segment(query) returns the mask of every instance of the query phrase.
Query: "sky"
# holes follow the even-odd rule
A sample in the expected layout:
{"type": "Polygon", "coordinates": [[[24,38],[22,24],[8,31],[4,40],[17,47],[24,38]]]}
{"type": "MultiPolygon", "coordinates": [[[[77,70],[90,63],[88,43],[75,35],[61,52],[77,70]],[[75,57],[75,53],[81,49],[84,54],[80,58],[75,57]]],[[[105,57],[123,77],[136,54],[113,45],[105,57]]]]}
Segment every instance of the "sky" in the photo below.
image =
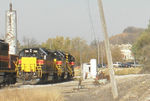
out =
{"type": "MultiPolygon", "coordinates": [[[[48,38],[54,38],[57,36],[61,36],[73,38],[76,37],[80,37],[88,42],[90,42],[95,39],[102,40],[103,36],[101,28],[101,24],[99,16],[99,12],[97,2],[97,0],[11,0],[13,5],[13,10],[14,8],[17,12],[17,22],[18,40],[21,41],[23,40],[23,37],[32,38],[33,38],[41,43],[41,42],[45,42],[48,38]]],[[[133,26],[142,28],[146,28],[149,22],[150,16],[150,8],[149,3],[150,5],[150,0],[102,0],[103,4],[106,21],[107,27],[108,32],[109,36],[115,35],[121,33],[125,28],[129,26],[133,26]]],[[[5,20],[6,22],[5,16],[6,10],[10,9],[9,8],[9,4],[10,0],[0,0],[0,36],[4,36],[6,31],[5,30],[5,20]]]]}

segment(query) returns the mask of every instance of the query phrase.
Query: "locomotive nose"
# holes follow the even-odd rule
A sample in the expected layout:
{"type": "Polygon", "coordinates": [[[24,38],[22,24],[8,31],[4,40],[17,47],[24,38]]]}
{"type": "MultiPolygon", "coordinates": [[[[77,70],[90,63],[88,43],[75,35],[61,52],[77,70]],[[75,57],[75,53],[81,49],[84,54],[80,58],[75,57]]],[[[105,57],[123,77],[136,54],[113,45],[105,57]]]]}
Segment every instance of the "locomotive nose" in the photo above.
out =
{"type": "Polygon", "coordinates": [[[21,71],[28,72],[35,72],[36,71],[37,63],[36,61],[38,60],[34,57],[22,57],[21,60],[21,71]]]}

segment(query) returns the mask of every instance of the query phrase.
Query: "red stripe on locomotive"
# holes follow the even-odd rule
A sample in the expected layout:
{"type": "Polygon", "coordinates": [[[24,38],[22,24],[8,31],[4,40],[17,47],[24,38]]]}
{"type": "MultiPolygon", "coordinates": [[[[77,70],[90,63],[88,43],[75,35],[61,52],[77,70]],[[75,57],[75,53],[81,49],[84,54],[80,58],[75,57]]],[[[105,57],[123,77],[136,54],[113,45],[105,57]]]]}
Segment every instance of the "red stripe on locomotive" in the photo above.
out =
{"type": "Polygon", "coordinates": [[[37,60],[37,64],[42,65],[44,64],[44,60],[37,60]]]}
{"type": "Polygon", "coordinates": [[[75,62],[70,62],[70,65],[75,65],[75,62]]]}
{"type": "Polygon", "coordinates": [[[58,65],[62,65],[62,61],[57,61],[56,64],[58,65]]]}
{"type": "Polygon", "coordinates": [[[0,56],[0,61],[8,62],[9,60],[8,56],[0,56]]]}

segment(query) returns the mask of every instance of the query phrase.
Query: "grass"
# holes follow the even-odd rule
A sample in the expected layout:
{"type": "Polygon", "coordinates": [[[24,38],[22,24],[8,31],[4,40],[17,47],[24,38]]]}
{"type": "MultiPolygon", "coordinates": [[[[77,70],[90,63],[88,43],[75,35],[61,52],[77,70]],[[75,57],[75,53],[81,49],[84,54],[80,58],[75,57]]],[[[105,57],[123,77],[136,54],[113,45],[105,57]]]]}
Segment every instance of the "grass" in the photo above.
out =
{"type": "Polygon", "coordinates": [[[8,90],[8,88],[1,91],[0,92],[0,101],[64,101],[64,98],[59,90],[55,88],[49,87],[45,87],[47,88],[36,88],[20,89],[11,89],[9,88],[8,90]]]}
{"type": "MultiPolygon", "coordinates": [[[[141,72],[142,68],[140,67],[136,67],[138,68],[114,68],[115,74],[116,75],[124,75],[133,74],[137,74],[141,72]]],[[[109,69],[107,68],[103,68],[99,70],[102,71],[107,75],[108,73],[109,75],[109,69]]]]}
{"type": "Polygon", "coordinates": [[[141,73],[139,72],[143,69],[141,68],[123,68],[125,69],[119,68],[121,69],[115,69],[115,74],[118,75],[125,75],[132,74],[136,74],[141,73]]]}

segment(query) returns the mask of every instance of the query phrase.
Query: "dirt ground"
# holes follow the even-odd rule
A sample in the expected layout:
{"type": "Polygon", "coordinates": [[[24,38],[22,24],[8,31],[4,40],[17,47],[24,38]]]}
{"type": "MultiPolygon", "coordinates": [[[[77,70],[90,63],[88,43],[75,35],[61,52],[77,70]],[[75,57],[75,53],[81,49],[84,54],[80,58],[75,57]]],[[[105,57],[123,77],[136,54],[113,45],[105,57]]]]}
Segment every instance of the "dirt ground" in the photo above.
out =
{"type": "Polygon", "coordinates": [[[116,76],[117,84],[118,88],[119,98],[114,100],[112,95],[111,90],[110,83],[106,83],[108,84],[98,86],[93,84],[93,80],[91,79],[86,80],[82,82],[83,87],[82,89],[78,89],[78,81],[73,81],[66,84],[57,85],[56,88],[58,85],[58,89],[62,89],[61,90],[65,98],[65,101],[150,101],[150,75],[148,74],[140,74],[136,75],[130,75],[120,76],[116,76]]]}

